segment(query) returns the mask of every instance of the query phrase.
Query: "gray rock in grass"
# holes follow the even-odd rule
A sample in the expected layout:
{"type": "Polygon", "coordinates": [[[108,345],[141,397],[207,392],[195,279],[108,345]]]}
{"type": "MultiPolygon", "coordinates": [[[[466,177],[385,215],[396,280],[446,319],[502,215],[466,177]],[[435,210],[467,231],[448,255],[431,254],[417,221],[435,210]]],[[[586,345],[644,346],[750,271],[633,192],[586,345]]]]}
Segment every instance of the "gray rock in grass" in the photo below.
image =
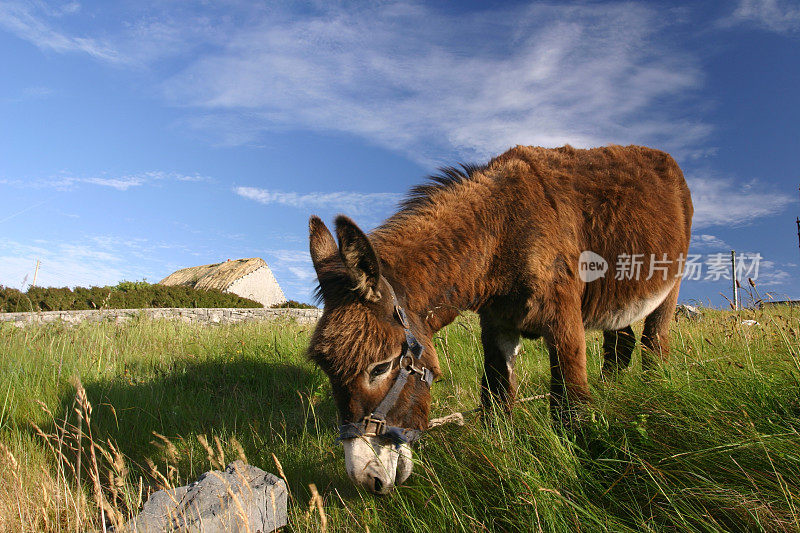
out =
{"type": "Polygon", "coordinates": [[[702,320],[703,314],[699,307],[681,304],[676,307],[676,315],[683,316],[689,319],[698,321],[702,320]]]}
{"type": "Polygon", "coordinates": [[[224,472],[216,471],[207,472],[191,485],[153,493],[143,507],[142,511],[121,529],[126,532],[149,533],[174,532],[210,533],[247,531],[266,533],[287,525],[287,490],[283,480],[258,468],[238,460],[230,464],[224,472]]]}

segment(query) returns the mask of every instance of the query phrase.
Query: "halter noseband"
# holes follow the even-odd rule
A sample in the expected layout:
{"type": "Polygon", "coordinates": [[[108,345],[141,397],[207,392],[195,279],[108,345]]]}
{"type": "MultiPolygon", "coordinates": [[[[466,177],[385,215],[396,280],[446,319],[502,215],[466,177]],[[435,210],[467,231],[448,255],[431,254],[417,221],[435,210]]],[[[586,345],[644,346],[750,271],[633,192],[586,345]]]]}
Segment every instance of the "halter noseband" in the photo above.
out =
{"type": "Polygon", "coordinates": [[[396,403],[409,378],[413,374],[418,375],[420,380],[430,388],[433,381],[433,372],[425,367],[417,365],[423,352],[423,347],[411,332],[408,320],[404,310],[399,304],[393,289],[385,279],[393,299],[395,316],[404,329],[405,341],[402,351],[398,359],[400,371],[389,391],[376,408],[359,422],[352,422],[341,425],[339,429],[339,440],[361,437],[380,437],[391,441],[397,446],[404,444],[411,444],[422,435],[420,430],[388,425],[386,421],[386,416],[396,403]]]}

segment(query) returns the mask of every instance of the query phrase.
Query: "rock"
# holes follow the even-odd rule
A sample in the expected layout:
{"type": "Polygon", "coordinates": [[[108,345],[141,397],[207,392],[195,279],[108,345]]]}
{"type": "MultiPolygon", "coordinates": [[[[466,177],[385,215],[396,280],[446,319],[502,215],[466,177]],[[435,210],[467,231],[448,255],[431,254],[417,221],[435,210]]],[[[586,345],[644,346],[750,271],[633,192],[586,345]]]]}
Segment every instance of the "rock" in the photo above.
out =
{"type": "Polygon", "coordinates": [[[210,533],[247,531],[266,533],[287,525],[287,490],[283,480],[258,468],[238,460],[230,464],[224,472],[214,470],[204,474],[192,485],[154,492],[144,505],[142,511],[121,529],[125,532],[149,533],[174,532],[210,533]]]}
{"type": "Polygon", "coordinates": [[[689,305],[681,304],[676,307],[676,315],[683,316],[689,319],[694,320],[702,320],[702,311],[697,307],[689,305]]]}
{"type": "Polygon", "coordinates": [[[431,419],[429,422],[429,428],[432,428],[451,423],[461,426],[465,425],[465,420],[463,415],[461,412],[457,412],[440,418],[431,419]]]}

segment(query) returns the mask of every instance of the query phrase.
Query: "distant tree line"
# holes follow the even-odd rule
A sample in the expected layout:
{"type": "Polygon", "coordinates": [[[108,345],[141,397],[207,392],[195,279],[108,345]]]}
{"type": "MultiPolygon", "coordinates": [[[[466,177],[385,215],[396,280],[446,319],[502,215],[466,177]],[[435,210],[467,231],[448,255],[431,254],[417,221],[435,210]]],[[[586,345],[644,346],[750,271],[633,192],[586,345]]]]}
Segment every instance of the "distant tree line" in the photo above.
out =
{"type": "Polygon", "coordinates": [[[216,290],[199,290],[184,286],[167,286],[139,281],[123,281],[114,286],[63,288],[53,288],[33,287],[24,292],[16,289],[0,286],[0,312],[49,311],[103,309],[177,308],[258,308],[263,306],[258,302],[229,293],[216,290]]]}

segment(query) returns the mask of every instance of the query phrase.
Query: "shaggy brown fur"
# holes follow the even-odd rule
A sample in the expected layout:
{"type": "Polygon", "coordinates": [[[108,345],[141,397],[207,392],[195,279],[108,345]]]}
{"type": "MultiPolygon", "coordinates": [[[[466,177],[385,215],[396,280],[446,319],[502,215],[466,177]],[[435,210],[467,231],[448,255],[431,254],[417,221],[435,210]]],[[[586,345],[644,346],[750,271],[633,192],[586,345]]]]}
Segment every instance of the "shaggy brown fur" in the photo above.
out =
{"type": "MultiPolygon", "coordinates": [[[[481,167],[445,170],[433,183],[415,188],[403,208],[368,237],[349,219],[340,215],[336,221],[338,245],[318,217],[310,220],[311,252],[325,309],[312,338],[309,353],[329,376],[343,421],[357,421],[372,410],[391,385],[391,379],[375,380],[366,373],[371,364],[399,355],[404,333],[394,317],[388,281],[408,314],[415,335],[425,346],[422,364],[438,373],[438,360],[430,338],[466,308],[480,313],[485,362],[481,399],[486,408],[496,401],[509,410],[516,391],[513,366],[520,337],[543,337],[550,350],[553,412],[558,414],[565,403],[579,404],[588,400],[584,328],[604,329],[604,374],[628,365],[635,341],[629,322],[645,314],[643,366],[668,356],[668,323],[674,311],[680,282],[681,260],[688,250],[693,209],[690,194],[678,165],[667,153],[639,146],[611,146],[581,151],[568,146],[555,149],[517,146],[481,167]],[[610,263],[605,277],[585,284],[579,276],[578,259],[583,250],[592,250],[610,263]],[[616,258],[622,254],[642,254],[640,279],[615,279],[616,258]],[[657,260],[666,260],[664,273],[657,269],[649,280],[652,253],[657,260]]],[[[412,379],[389,416],[390,424],[425,430],[430,398],[426,387],[412,379]]],[[[394,367],[386,378],[397,375],[394,367]]]]}

